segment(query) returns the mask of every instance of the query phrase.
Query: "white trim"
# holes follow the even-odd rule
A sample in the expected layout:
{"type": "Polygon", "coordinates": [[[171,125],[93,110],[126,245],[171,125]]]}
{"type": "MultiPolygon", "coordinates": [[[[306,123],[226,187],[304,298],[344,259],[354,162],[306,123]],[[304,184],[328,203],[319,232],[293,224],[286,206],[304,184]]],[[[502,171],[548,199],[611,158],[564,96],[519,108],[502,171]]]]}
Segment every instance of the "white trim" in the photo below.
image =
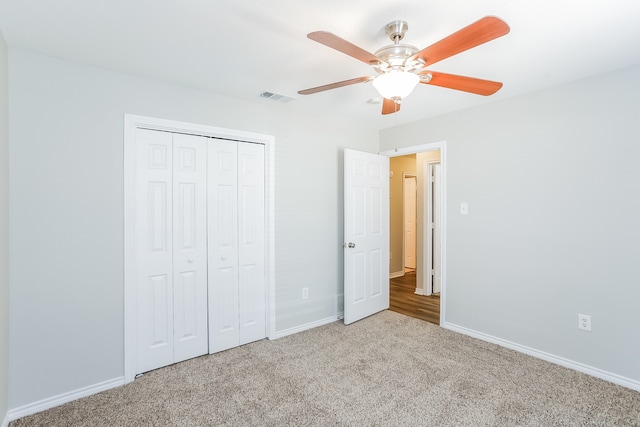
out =
{"type": "Polygon", "coordinates": [[[170,132],[196,134],[209,137],[264,144],[265,148],[265,203],[267,212],[265,217],[266,227],[266,254],[267,305],[267,338],[271,338],[276,333],[275,312],[275,224],[274,216],[275,208],[274,187],[275,137],[268,135],[215,127],[210,126],[128,114],[124,114],[124,280],[124,380],[127,384],[135,379],[135,296],[134,287],[135,267],[131,261],[135,250],[133,235],[135,219],[133,185],[135,174],[135,132],[137,128],[143,128],[170,132]]]}
{"type": "Polygon", "coordinates": [[[423,217],[426,221],[426,226],[423,227],[423,264],[424,268],[423,279],[423,295],[429,296],[433,294],[433,273],[434,267],[432,263],[433,256],[432,249],[428,251],[426,248],[431,245],[433,238],[434,231],[431,225],[433,222],[433,190],[432,186],[433,170],[433,165],[440,164],[440,160],[425,160],[423,163],[423,171],[424,209],[425,213],[423,217]]]}
{"type": "MultiPolygon", "coordinates": [[[[86,397],[117,387],[124,385],[124,377],[116,378],[61,394],[28,404],[9,410],[4,421],[13,421],[23,417],[53,408],[72,401],[86,397]]],[[[7,425],[3,423],[3,427],[7,425]]]]}
{"type": "Polygon", "coordinates": [[[269,338],[271,340],[280,338],[308,330],[338,321],[340,317],[338,316],[333,316],[327,318],[305,324],[294,327],[277,332],[269,338]]]}
{"type": "Polygon", "coordinates": [[[441,327],[456,332],[520,352],[558,365],[625,387],[636,391],[640,391],[640,381],[632,379],[610,372],[587,365],[559,356],[516,343],[474,330],[451,323],[441,323],[441,327]]]}
{"type": "Polygon", "coordinates": [[[404,276],[405,274],[405,272],[403,271],[399,271],[391,273],[390,272],[389,278],[391,279],[404,276]]]}
{"type": "Polygon", "coordinates": [[[135,182],[135,168],[134,157],[135,149],[134,145],[136,124],[134,116],[124,115],[124,138],[123,149],[124,157],[123,161],[124,167],[124,256],[123,260],[124,268],[124,289],[123,293],[124,303],[124,378],[127,383],[132,381],[135,376],[135,328],[134,324],[135,318],[135,293],[133,287],[135,280],[135,266],[133,262],[127,261],[134,259],[135,249],[134,241],[135,207],[134,191],[132,183],[135,182]]]}
{"type": "Polygon", "coordinates": [[[403,156],[409,154],[415,154],[428,151],[440,150],[441,178],[441,281],[440,304],[440,324],[442,325],[446,317],[446,247],[446,237],[447,233],[446,222],[446,193],[447,195],[446,186],[447,162],[446,141],[436,142],[388,150],[378,153],[381,155],[392,157],[403,156]]]}
{"type": "Polygon", "coordinates": [[[415,292],[414,293],[418,295],[427,296],[431,295],[430,293],[428,294],[423,290],[425,289],[420,288],[416,288],[415,292]]]}
{"type": "Polygon", "coordinates": [[[267,323],[267,338],[273,337],[276,333],[276,290],[275,267],[275,166],[275,150],[274,139],[272,136],[269,143],[265,145],[265,202],[266,210],[265,214],[266,228],[266,257],[265,261],[268,298],[267,305],[268,314],[267,323]]]}
{"type": "Polygon", "coordinates": [[[1,427],[8,427],[10,421],[8,412],[5,416],[3,421],[2,424],[0,424],[1,427]]]}
{"type": "Polygon", "coordinates": [[[390,150],[379,152],[379,154],[384,156],[391,157],[403,156],[409,154],[414,154],[422,152],[429,151],[437,150],[440,144],[444,144],[446,141],[440,141],[438,142],[422,144],[408,147],[397,148],[390,150]]]}

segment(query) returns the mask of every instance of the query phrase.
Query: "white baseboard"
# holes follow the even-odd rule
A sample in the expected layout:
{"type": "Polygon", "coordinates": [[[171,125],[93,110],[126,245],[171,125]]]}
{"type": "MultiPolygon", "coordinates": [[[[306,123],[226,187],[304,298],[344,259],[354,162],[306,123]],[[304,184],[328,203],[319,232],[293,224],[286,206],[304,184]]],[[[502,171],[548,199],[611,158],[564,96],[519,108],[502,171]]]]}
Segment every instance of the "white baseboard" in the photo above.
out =
{"type": "Polygon", "coordinates": [[[633,390],[640,391],[640,381],[635,380],[613,373],[552,354],[496,337],[464,327],[447,322],[443,322],[440,326],[446,329],[499,345],[561,366],[622,386],[633,390]]]}
{"type": "Polygon", "coordinates": [[[396,271],[398,272],[394,272],[390,273],[389,278],[391,279],[404,276],[405,274],[405,272],[403,271],[396,271]]]}
{"type": "MultiPolygon", "coordinates": [[[[13,421],[23,417],[55,407],[71,401],[85,397],[113,388],[120,386],[124,384],[124,376],[113,379],[65,393],[15,408],[9,410],[6,417],[7,421],[13,421]]],[[[2,427],[6,427],[4,423],[2,427]]]]}
{"type": "Polygon", "coordinates": [[[420,288],[416,288],[415,292],[414,293],[418,295],[427,296],[432,295],[424,291],[424,289],[420,288]]]}
{"type": "Polygon", "coordinates": [[[336,322],[339,318],[336,316],[332,316],[327,318],[305,324],[291,328],[280,331],[276,331],[276,335],[269,338],[270,339],[276,339],[311,329],[331,323],[336,322]]]}

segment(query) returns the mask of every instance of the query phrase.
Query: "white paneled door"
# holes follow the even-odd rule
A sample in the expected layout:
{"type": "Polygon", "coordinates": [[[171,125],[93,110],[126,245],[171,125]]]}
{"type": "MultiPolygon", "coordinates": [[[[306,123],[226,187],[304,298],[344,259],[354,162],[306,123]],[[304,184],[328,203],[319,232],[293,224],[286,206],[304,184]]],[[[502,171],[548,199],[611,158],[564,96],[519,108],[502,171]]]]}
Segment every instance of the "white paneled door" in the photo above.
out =
{"type": "Polygon", "coordinates": [[[389,304],[389,161],[388,157],[346,149],[344,153],[344,265],[344,323],[349,324],[388,308],[389,304]]]}
{"type": "Polygon", "coordinates": [[[135,269],[137,325],[137,352],[136,371],[140,373],[206,353],[208,348],[207,320],[206,175],[206,139],[202,137],[139,129],[136,134],[135,213],[135,269]]]}
{"type": "Polygon", "coordinates": [[[125,168],[124,207],[125,226],[124,365],[125,381],[132,381],[138,374],[202,355],[224,350],[267,337],[269,288],[267,256],[272,223],[267,221],[268,185],[268,165],[272,162],[269,147],[274,142],[271,136],[125,114],[125,168]]]}
{"type": "Polygon", "coordinates": [[[208,204],[209,208],[209,264],[210,268],[209,297],[210,317],[209,321],[210,353],[224,350],[264,338],[266,333],[265,230],[264,149],[264,145],[219,140],[209,148],[208,204]]]}
{"type": "Polygon", "coordinates": [[[264,146],[260,144],[238,144],[238,218],[239,296],[239,317],[240,339],[239,344],[246,344],[266,337],[266,307],[265,244],[265,223],[264,146]]]}
{"type": "Polygon", "coordinates": [[[173,134],[173,155],[174,159],[173,178],[174,195],[173,200],[173,256],[174,282],[173,286],[174,304],[174,362],[185,360],[206,353],[208,349],[207,320],[207,263],[206,218],[207,139],[202,137],[182,134],[173,134]]]}
{"type": "Polygon", "coordinates": [[[209,150],[208,204],[209,226],[209,274],[211,285],[209,289],[209,304],[212,308],[209,320],[210,352],[215,352],[237,346],[239,341],[238,262],[237,222],[237,142],[221,140],[209,150]]]}

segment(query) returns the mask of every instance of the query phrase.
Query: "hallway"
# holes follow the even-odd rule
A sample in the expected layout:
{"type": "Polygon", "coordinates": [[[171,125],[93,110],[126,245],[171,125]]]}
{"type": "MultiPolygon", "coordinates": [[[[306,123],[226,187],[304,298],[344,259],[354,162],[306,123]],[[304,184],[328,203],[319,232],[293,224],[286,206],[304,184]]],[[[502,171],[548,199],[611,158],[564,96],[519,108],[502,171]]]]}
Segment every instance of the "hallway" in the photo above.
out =
{"type": "Polygon", "coordinates": [[[414,269],[413,271],[407,271],[404,276],[390,279],[390,310],[412,317],[427,321],[434,324],[439,325],[440,321],[440,295],[423,296],[415,294],[416,284],[416,273],[414,269]]]}

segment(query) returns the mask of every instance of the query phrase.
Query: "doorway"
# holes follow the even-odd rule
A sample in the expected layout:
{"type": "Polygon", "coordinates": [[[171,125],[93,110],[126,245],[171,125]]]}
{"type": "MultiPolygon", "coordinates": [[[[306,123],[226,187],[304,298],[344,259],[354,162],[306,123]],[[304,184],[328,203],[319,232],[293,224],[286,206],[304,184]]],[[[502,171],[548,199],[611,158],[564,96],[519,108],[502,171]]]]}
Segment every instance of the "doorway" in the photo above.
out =
{"type": "Polygon", "coordinates": [[[444,159],[444,143],[412,147],[402,150],[395,150],[382,154],[390,157],[390,281],[390,310],[438,324],[443,316],[441,312],[442,303],[441,292],[443,259],[441,252],[443,245],[441,238],[443,227],[442,223],[443,199],[442,163],[444,159]],[[407,238],[411,231],[406,229],[412,225],[406,220],[407,210],[411,203],[405,203],[406,198],[412,196],[406,192],[411,185],[407,178],[415,175],[417,179],[416,237],[416,266],[407,263],[407,238]],[[394,252],[401,248],[405,252],[396,257],[394,252]],[[402,205],[402,218],[398,216],[398,205],[402,205]],[[397,178],[394,184],[394,177],[401,177],[402,186],[397,178]]]}

